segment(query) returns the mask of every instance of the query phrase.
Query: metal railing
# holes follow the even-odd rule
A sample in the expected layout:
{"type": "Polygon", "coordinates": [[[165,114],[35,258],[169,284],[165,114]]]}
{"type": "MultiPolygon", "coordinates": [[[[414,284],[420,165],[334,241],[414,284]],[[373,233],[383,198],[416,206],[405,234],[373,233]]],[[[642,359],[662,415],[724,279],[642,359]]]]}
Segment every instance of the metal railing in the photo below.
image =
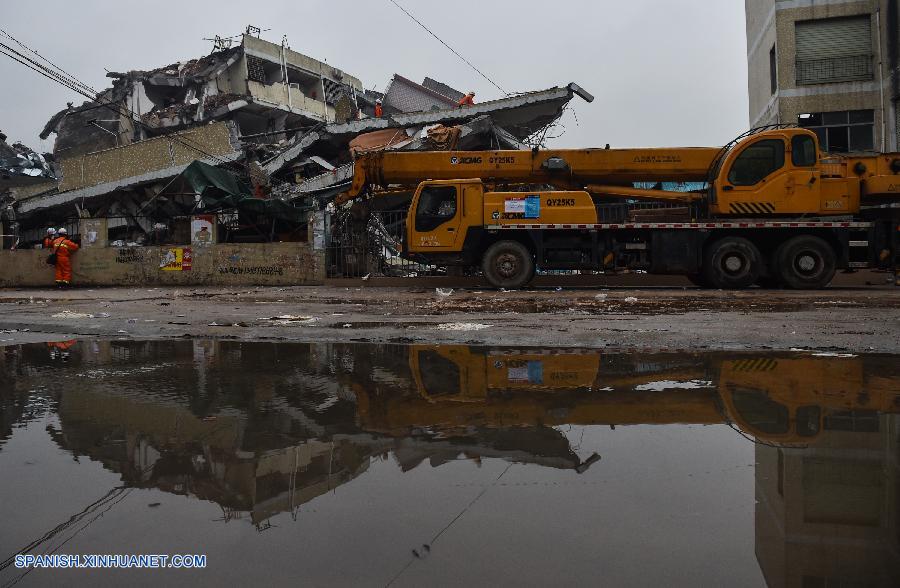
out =
{"type": "Polygon", "coordinates": [[[861,80],[872,80],[874,75],[873,55],[862,55],[846,56],[817,59],[801,60],[796,60],[796,84],[809,84],[861,80]]]}
{"type": "Polygon", "coordinates": [[[428,275],[444,275],[445,268],[413,262],[400,256],[400,246],[405,230],[406,210],[391,210],[389,211],[374,211],[364,220],[355,218],[349,214],[333,217],[327,239],[326,253],[327,265],[327,273],[329,277],[362,277],[367,275],[376,276],[409,277],[428,275]]]}
{"type": "MultiPolygon", "coordinates": [[[[152,246],[185,244],[192,241],[190,224],[192,215],[174,216],[164,218],[131,215],[95,217],[107,220],[106,244],[110,247],[152,246]]],[[[242,216],[234,211],[224,212],[204,213],[204,216],[214,217],[217,228],[217,243],[255,243],[277,241],[306,241],[307,225],[303,223],[276,223],[264,217],[260,223],[256,217],[242,216]]],[[[80,226],[79,219],[73,217],[47,225],[40,225],[18,230],[19,248],[32,248],[43,240],[48,226],[66,228],[71,237],[79,236],[80,226]]]]}

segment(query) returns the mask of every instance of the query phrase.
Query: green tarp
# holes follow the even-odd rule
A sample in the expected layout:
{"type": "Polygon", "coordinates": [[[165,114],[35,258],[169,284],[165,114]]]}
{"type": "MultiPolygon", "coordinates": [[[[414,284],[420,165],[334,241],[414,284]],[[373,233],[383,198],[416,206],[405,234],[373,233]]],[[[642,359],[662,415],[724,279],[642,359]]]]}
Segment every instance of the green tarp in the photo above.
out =
{"type": "Polygon", "coordinates": [[[180,175],[182,180],[188,184],[196,194],[200,195],[206,211],[211,212],[222,209],[235,208],[241,211],[263,215],[294,223],[306,223],[308,209],[296,208],[285,201],[274,199],[261,199],[253,196],[249,187],[237,177],[227,171],[199,161],[193,161],[180,175]]]}

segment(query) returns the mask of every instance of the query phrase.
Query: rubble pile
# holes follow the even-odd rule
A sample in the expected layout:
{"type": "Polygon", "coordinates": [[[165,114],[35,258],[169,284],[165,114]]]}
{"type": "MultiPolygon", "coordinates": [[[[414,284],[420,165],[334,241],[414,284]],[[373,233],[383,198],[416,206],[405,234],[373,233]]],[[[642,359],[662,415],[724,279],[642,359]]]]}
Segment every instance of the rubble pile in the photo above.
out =
{"type": "Polygon", "coordinates": [[[28,183],[33,180],[53,180],[55,176],[49,161],[42,155],[36,152],[18,141],[9,146],[6,142],[7,136],[0,131],[0,172],[3,182],[0,186],[9,186],[15,183],[28,183]]]}
{"type": "Polygon", "coordinates": [[[381,149],[428,150],[529,149],[531,139],[555,121],[575,94],[589,98],[576,84],[460,106],[464,93],[427,76],[421,85],[396,73],[381,93],[365,89],[359,79],[327,63],[293,51],[285,41],[278,45],[247,33],[238,45],[219,49],[203,57],[150,70],[107,73],[113,84],[79,107],[71,104],[50,118],[40,136],[56,135],[52,157],[59,171],[55,175],[43,155],[17,150],[12,159],[0,152],[0,168],[53,181],[42,190],[16,196],[13,204],[21,243],[37,242],[45,226],[58,225],[77,217],[109,218],[110,240],[150,244],[159,224],[170,226],[167,234],[178,234],[176,219],[199,213],[217,213],[229,218],[228,240],[306,239],[298,223],[287,226],[283,206],[277,218],[267,216],[272,206],[257,206],[258,215],[250,212],[252,199],[275,200],[304,212],[301,220],[316,212],[342,214],[331,202],[350,184],[354,154],[381,149]],[[226,199],[196,195],[182,175],[195,160],[236,177],[226,199]],[[216,207],[216,202],[245,203],[241,210],[216,207]]]}

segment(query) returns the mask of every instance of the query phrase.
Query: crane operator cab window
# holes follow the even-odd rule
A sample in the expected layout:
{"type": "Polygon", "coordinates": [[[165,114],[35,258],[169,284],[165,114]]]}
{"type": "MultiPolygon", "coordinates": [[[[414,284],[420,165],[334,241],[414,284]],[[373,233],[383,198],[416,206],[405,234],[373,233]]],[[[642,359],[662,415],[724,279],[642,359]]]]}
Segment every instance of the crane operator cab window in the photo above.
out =
{"type": "Polygon", "coordinates": [[[459,366],[451,360],[432,350],[418,351],[418,367],[424,393],[430,397],[444,396],[444,397],[460,395],[460,378],[461,374],[459,366]]]}
{"type": "Polygon", "coordinates": [[[792,163],[795,167],[807,167],[815,165],[817,161],[816,147],[814,139],[807,135],[797,135],[792,138],[792,151],[791,155],[792,163]]]}
{"type": "Polygon", "coordinates": [[[732,416],[740,420],[739,425],[743,425],[751,429],[748,433],[785,434],[789,429],[789,412],[787,407],[773,400],[764,392],[759,390],[746,388],[737,388],[733,390],[732,397],[734,408],[737,414],[732,416]]]}
{"type": "Polygon", "coordinates": [[[768,139],[756,142],[744,149],[735,159],[728,175],[728,181],[735,186],[751,186],[757,184],[770,174],[784,166],[785,158],[784,142],[779,139],[768,139]]]}
{"type": "Polygon", "coordinates": [[[421,232],[432,231],[445,222],[455,217],[457,210],[457,190],[456,186],[436,185],[422,187],[416,211],[415,224],[415,230],[421,232]]]}

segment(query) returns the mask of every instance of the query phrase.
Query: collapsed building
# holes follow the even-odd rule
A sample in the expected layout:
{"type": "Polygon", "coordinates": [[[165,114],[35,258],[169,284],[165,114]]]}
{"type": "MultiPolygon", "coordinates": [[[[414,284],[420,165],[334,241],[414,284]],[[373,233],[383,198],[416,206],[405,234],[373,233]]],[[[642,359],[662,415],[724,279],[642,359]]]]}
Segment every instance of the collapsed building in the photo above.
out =
{"type": "MultiPolygon", "coordinates": [[[[43,140],[55,134],[52,184],[16,197],[11,205],[17,220],[16,239],[21,248],[37,242],[47,226],[65,226],[76,233],[83,219],[103,219],[101,244],[132,246],[191,242],[190,218],[197,215],[215,215],[214,239],[218,242],[299,241],[317,239],[321,245],[353,242],[350,257],[366,256],[358,248],[371,250],[371,228],[385,224],[378,219],[371,223],[371,207],[353,211],[330,204],[352,178],[353,154],[378,149],[529,149],[535,136],[555,121],[575,94],[591,99],[575,84],[511,96],[460,109],[462,92],[427,76],[421,85],[396,73],[382,93],[364,89],[361,80],[327,63],[291,50],[286,41],[278,45],[246,33],[234,47],[220,41],[210,55],[154,69],[107,73],[113,84],[79,107],[71,104],[50,118],[40,135],[43,140]],[[383,100],[384,114],[375,117],[375,100],[383,100]]],[[[402,215],[403,194],[378,205],[402,215]]],[[[336,263],[335,272],[347,272],[346,263],[336,263]]],[[[388,228],[376,240],[391,241],[388,228]]],[[[367,264],[356,261],[357,271],[366,271],[367,264]]]]}
{"type": "Polygon", "coordinates": [[[0,130],[0,241],[5,249],[13,246],[18,232],[15,204],[17,200],[43,191],[55,185],[55,175],[50,163],[45,157],[19,142],[10,145],[6,143],[7,136],[0,130]]]}

